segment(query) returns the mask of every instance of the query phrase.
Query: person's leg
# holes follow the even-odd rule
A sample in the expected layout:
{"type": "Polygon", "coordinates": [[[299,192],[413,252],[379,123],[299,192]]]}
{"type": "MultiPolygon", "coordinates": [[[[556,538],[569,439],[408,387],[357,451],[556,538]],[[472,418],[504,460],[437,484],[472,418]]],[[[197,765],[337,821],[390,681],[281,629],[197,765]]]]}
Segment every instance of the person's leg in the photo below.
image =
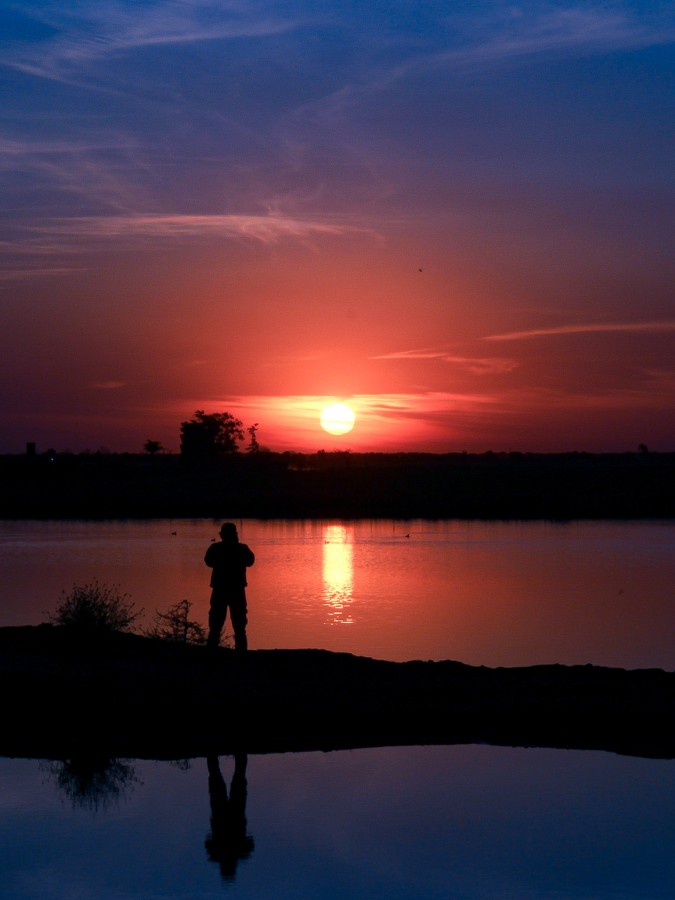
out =
{"type": "Polygon", "coordinates": [[[207,642],[207,648],[214,650],[219,646],[221,634],[225,621],[227,610],[227,603],[225,598],[219,596],[213,591],[211,599],[209,614],[209,632],[207,642]]]}
{"type": "Polygon", "coordinates": [[[246,633],[247,619],[247,608],[245,592],[242,588],[241,592],[231,598],[230,603],[230,613],[234,634],[235,650],[240,651],[247,651],[247,637],[246,633]]]}

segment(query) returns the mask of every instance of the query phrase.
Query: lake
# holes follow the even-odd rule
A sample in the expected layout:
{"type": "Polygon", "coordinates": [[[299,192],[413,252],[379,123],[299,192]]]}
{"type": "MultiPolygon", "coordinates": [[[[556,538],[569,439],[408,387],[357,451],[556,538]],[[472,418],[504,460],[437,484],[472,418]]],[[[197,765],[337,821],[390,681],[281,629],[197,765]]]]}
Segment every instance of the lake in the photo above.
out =
{"type": "MultiPolygon", "coordinates": [[[[250,648],[320,648],[391,660],[454,659],[473,665],[508,666],[554,663],[675,669],[674,611],[675,523],[668,521],[546,523],[449,521],[245,520],[237,522],[241,539],[249,544],[258,557],[248,579],[250,648]]],[[[0,625],[38,624],[56,607],[62,591],[93,580],[116,586],[145,611],[144,622],[151,625],[156,612],[187,597],[193,604],[191,617],[206,624],[210,576],[202,558],[220,523],[207,520],[154,520],[146,521],[62,522],[0,521],[0,625]]]]}
{"type": "MultiPolygon", "coordinates": [[[[653,900],[675,896],[674,761],[623,757],[603,752],[465,745],[374,748],[328,753],[295,753],[185,760],[0,760],[0,900],[167,900],[349,898],[428,900],[502,898],[653,900]]],[[[572,522],[567,524],[445,521],[244,521],[237,522],[241,536],[257,553],[248,588],[251,648],[316,647],[394,660],[451,658],[475,665],[511,666],[553,662],[674,669],[675,524],[671,522],[572,522]]],[[[206,623],[209,573],[202,559],[220,524],[211,520],[95,522],[0,522],[0,625],[38,624],[54,609],[63,590],[94,580],[116,586],[145,610],[145,622],[183,597],[191,600],[193,617],[206,623]]]]}
{"type": "Polygon", "coordinates": [[[675,832],[671,823],[675,794],[675,766],[669,761],[634,759],[604,753],[472,746],[386,748],[320,753],[249,756],[244,781],[242,762],[226,757],[211,761],[211,780],[205,759],[177,762],[118,760],[98,780],[77,774],[76,766],[30,760],[0,760],[0,899],[5,900],[170,900],[346,898],[433,900],[496,898],[568,900],[645,900],[675,897],[675,832]]]}

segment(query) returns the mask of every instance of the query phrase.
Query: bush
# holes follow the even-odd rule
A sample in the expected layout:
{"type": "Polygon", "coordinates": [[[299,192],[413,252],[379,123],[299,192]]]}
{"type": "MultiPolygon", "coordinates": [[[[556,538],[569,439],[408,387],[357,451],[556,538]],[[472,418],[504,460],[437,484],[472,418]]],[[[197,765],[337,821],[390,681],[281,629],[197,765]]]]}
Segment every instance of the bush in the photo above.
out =
{"type": "Polygon", "coordinates": [[[62,599],[54,614],[49,618],[52,624],[71,628],[108,631],[127,631],[143,610],[136,611],[127,594],[120,594],[117,589],[95,581],[89,584],[75,585],[69,594],[62,592],[62,599]]]}
{"type": "Polygon", "coordinates": [[[197,622],[189,619],[189,613],[192,605],[191,601],[184,599],[170,607],[166,613],[156,612],[156,622],[153,628],[147,632],[148,636],[171,641],[175,643],[196,644],[205,644],[206,636],[203,627],[197,622]]]}

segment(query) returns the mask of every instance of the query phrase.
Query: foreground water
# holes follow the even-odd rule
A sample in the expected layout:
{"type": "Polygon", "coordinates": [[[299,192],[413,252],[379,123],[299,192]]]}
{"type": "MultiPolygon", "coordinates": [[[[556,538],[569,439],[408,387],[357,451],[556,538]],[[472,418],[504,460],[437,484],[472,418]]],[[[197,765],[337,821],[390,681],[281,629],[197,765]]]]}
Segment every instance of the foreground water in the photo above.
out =
{"type": "Polygon", "coordinates": [[[242,759],[233,787],[234,759],[222,757],[218,763],[223,782],[219,785],[214,760],[210,783],[205,759],[182,763],[120,760],[96,781],[66,766],[30,760],[0,760],[0,899],[5,900],[60,900],[95,897],[99,900],[194,898],[417,898],[604,898],[663,898],[675,896],[675,833],[671,824],[675,792],[675,769],[671,762],[625,758],[604,753],[468,746],[399,748],[248,757],[248,792],[244,807],[242,759]]]}
{"type": "MultiPolygon", "coordinates": [[[[590,663],[631,668],[652,667],[675,669],[673,630],[675,567],[675,522],[575,522],[567,524],[442,521],[246,521],[238,522],[241,538],[252,546],[258,559],[249,576],[250,647],[322,648],[393,660],[450,658],[473,664],[512,666],[542,663],[590,663]]],[[[209,589],[203,554],[218,530],[218,522],[157,520],[137,522],[0,522],[0,625],[36,624],[46,619],[64,589],[96,579],[117,586],[145,611],[145,623],[151,623],[155,613],[184,598],[193,601],[192,617],[206,623],[209,589]]]]}
{"type": "MultiPolygon", "coordinates": [[[[620,757],[609,753],[471,746],[385,748],[185,761],[91,760],[52,761],[0,759],[0,900],[177,900],[181,898],[412,898],[519,898],[648,900],[675,896],[675,766],[669,761],[620,757]]],[[[675,524],[662,522],[549,524],[438,522],[243,521],[239,532],[258,554],[249,587],[251,647],[321,647],[389,659],[452,658],[475,664],[514,665],[557,662],[674,669],[672,586],[675,582],[675,524]]],[[[146,610],[146,618],[185,597],[193,601],[193,616],[206,622],[209,573],[201,561],[219,523],[163,520],[151,522],[0,522],[0,625],[38,624],[56,604],[62,589],[94,579],[116,585],[146,610]]]]}

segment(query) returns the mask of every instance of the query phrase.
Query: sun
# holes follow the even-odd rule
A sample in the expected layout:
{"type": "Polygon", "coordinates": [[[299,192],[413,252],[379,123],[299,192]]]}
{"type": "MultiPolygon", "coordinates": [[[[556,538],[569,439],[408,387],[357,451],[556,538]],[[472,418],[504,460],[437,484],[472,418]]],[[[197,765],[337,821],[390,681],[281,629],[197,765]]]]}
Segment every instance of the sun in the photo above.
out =
{"type": "Polygon", "coordinates": [[[341,403],[336,403],[325,407],[322,412],[320,418],[321,427],[328,433],[334,435],[341,435],[350,432],[354,426],[355,422],[355,415],[353,411],[347,404],[341,403]]]}

